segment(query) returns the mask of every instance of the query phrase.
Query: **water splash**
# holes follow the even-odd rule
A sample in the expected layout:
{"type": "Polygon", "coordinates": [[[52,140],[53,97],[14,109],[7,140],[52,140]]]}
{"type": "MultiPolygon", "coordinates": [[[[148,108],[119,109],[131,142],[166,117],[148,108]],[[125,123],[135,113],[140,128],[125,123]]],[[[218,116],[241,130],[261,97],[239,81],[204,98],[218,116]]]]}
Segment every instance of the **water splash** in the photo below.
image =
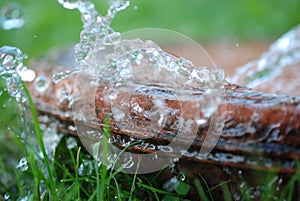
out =
{"type": "Polygon", "coordinates": [[[32,81],[35,77],[35,72],[25,67],[22,60],[27,58],[27,56],[22,53],[20,49],[13,47],[8,46],[4,46],[0,48],[0,76],[5,80],[9,94],[17,100],[17,102],[21,103],[26,101],[26,98],[23,90],[22,81],[32,81]]]}
{"type": "Polygon", "coordinates": [[[5,30],[9,30],[23,27],[23,26],[25,22],[25,18],[21,7],[18,3],[14,2],[13,2],[11,3],[10,3],[1,8],[0,13],[0,23],[1,27],[5,30]]]}
{"type": "Polygon", "coordinates": [[[104,50],[106,45],[108,46],[116,41],[120,40],[120,34],[116,32],[109,26],[111,21],[115,17],[116,13],[124,9],[129,6],[129,1],[120,1],[112,0],[111,4],[106,17],[99,15],[93,3],[89,1],[73,0],[59,0],[58,2],[63,6],[68,9],[78,9],[81,14],[81,18],[84,24],[84,30],[81,32],[80,43],[75,46],[75,56],[77,63],[80,67],[77,67],[69,71],[57,73],[53,75],[53,81],[57,83],[61,80],[81,71],[83,69],[88,67],[86,62],[86,58],[90,56],[91,52],[98,50],[104,50]]]}
{"type": "MultiPolygon", "coordinates": [[[[80,36],[80,42],[75,47],[75,55],[77,66],[71,70],[53,75],[53,81],[57,82],[74,74],[80,72],[77,77],[75,87],[83,88],[89,93],[98,87],[102,89],[101,108],[109,108],[118,128],[134,137],[134,133],[129,134],[128,129],[137,133],[149,133],[138,138],[148,138],[160,133],[170,121],[175,121],[173,125],[177,135],[173,142],[188,135],[190,139],[182,149],[187,148],[193,141],[198,129],[199,124],[205,123],[216,110],[221,99],[224,81],[224,70],[213,66],[212,70],[202,66],[197,68],[190,60],[175,56],[163,50],[154,42],[150,40],[132,39],[126,39],[119,33],[113,30],[110,25],[116,14],[130,5],[130,0],[112,0],[106,16],[101,16],[97,11],[94,4],[90,1],[60,0],[61,5],[69,9],[76,9],[80,12],[84,28],[80,36]],[[166,102],[163,93],[176,101],[182,111],[176,111],[166,102]],[[139,96],[151,96],[153,105],[149,111],[145,105],[146,101],[139,102],[139,96]],[[187,109],[179,101],[193,99],[193,109],[187,109]],[[147,126],[136,117],[141,116],[151,122],[147,126]],[[175,120],[171,120],[170,114],[174,116],[175,120]],[[128,97],[129,92],[132,96],[128,97]]],[[[86,127],[82,127],[82,121],[89,119],[101,119],[102,114],[96,117],[91,116],[89,108],[95,104],[95,95],[78,93],[72,98],[79,100],[84,97],[85,106],[73,106],[75,123],[80,136],[88,136],[92,139],[103,137],[101,131],[86,130],[86,127]]],[[[181,150],[170,146],[159,146],[159,152],[169,153],[181,150]]],[[[96,106],[96,111],[103,111],[96,106]]],[[[210,125],[218,125],[212,121],[210,125]]],[[[217,133],[217,129],[210,130],[217,133]]],[[[214,142],[218,139],[209,139],[214,142]]],[[[127,141],[122,145],[126,147],[127,141]]],[[[149,155],[150,159],[154,157],[149,155]]]]}
{"type": "Polygon", "coordinates": [[[300,25],[298,25],[280,38],[270,46],[269,50],[266,52],[258,59],[238,68],[234,74],[230,79],[231,83],[236,83],[247,86],[253,88],[258,86],[271,80],[281,74],[284,67],[291,65],[300,61],[300,25]]]}

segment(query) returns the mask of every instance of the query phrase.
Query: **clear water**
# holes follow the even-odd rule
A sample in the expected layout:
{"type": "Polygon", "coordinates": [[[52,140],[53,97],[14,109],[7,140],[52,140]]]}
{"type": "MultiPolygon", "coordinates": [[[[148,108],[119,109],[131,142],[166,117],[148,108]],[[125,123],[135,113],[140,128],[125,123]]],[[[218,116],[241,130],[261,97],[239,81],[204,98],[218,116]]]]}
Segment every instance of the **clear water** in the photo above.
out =
{"type": "Polygon", "coordinates": [[[18,3],[14,2],[10,3],[9,3],[1,8],[0,9],[0,26],[5,30],[9,30],[23,27],[23,26],[25,23],[25,17],[23,11],[21,7],[18,3]]]}
{"type": "MultiPolygon", "coordinates": [[[[34,150],[37,158],[42,159],[43,155],[38,144],[36,139],[35,134],[32,123],[32,118],[29,112],[27,100],[23,86],[23,82],[31,82],[35,80],[36,76],[35,72],[24,65],[23,60],[27,59],[27,55],[23,54],[21,50],[17,48],[8,46],[4,46],[0,48],[0,76],[5,82],[7,91],[10,95],[10,96],[16,100],[20,111],[20,115],[22,126],[21,131],[13,131],[26,145],[34,150]]],[[[50,159],[53,155],[54,151],[62,136],[57,131],[58,127],[58,123],[56,121],[50,122],[48,117],[39,116],[40,126],[43,131],[43,138],[47,153],[50,159]]],[[[17,169],[23,172],[28,170],[28,166],[26,158],[22,158],[16,166],[17,169]]],[[[44,81],[35,88],[42,92],[41,87],[44,87],[44,81]]],[[[46,170],[41,164],[41,169],[46,172],[46,170]]]]}
{"type": "Polygon", "coordinates": [[[16,99],[19,103],[26,101],[26,98],[24,94],[22,83],[22,81],[30,81],[34,80],[35,76],[35,72],[31,70],[26,67],[23,63],[23,59],[25,59],[28,57],[26,55],[22,53],[20,49],[13,47],[8,46],[4,46],[0,48],[0,76],[5,80],[9,94],[16,99]]]}

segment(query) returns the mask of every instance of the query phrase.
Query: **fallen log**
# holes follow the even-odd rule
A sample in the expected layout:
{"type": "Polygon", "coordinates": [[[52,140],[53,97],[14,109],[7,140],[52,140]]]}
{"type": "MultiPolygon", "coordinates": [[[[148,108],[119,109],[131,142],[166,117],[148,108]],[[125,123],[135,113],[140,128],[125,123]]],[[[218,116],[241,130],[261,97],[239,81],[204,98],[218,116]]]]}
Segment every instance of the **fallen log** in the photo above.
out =
{"type": "MultiPolygon", "coordinates": [[[[254,91],[250,89],[232,84],[225,83],[225,94],[223,101],[219,106],[217,112],[225,114],[225,119],[223,131],[218,142],[212,151],[204,159],[199,154],[209,128],[209,121],[199,126],[196,137],[193,143],[180,159],[177,166],[180,170],[184,170],[190,179],[203,174],[210,185],[217,185],[223,181],[234,180],[233,191],[237,191],[240,184],[237,180],[242,170],[242,177],[246,178],[250,171],[276,172],[280,174],[292,174],[296,172],[296,160],[300,158],[300,97],[274,94],[268,94],[254,91]]],[[[53,71],[59,71],[58,67],[39,63],[38,66],[44,66],[36,69],[37,79],[28,85],[39,113],[48,115],[56,118],[62,122],[61,130],[69,134],[77,136],[77,132],[69,127],[74,125],[71,101],[78,105],[84,105],[84,102],[77,102],[63,95],[63,90],[72,94],[72,90],[79,90],[77,93],[87,93],[79,89],[72,89],[76,77],[70,77],[54,85],[51,79],[53,71]],[[47,81],[49,85],[44,91],[38,90],[36,85],[41,77],[47,81]]],[[[143,132],[137,132],[133,129],[127,128],[123,130],[119,127],[118,122],[114,116],[110,114],[111,134],[115,139],[114,145],[123,148],[122,143],[130,138],[142,139],[155,147],[150,149],[139,146],[131,146],[128,151],[135,153],[150,153],[158,150],[159,145],[168,145],[176,135],[173,125],[175,116],[180,114],[180,105],[170,95],[166,95],[167,91],[161,90],[159,95],[165,98],[169,108],[173,109],[175,113],[170,113],[166,126],[153,136],[146,128],[143,132]]],[[[86,126],[101,129],[106,115],[112,112],[110,107],[106,107],[103,97],[104,86],[99,86],[96,91],[95,98],[95,108],[89,108],[92,114],[96,114],[96,119],[86,117],[86,121],[80,122],[86,126]]],[[[134,100],[138,102],[142,108],[149,108],[153,107],[152,97],[157,95],[154,90],[134,94],[134,100]]],[[[132,116],[139,125],[150,123],[147,119],[129,110],[132,116]]],[[[258,184],[250,178],[248,183],[253,186],[258,184]]],[[[179,100],[188,104],[192,104],[187,100],[179,100]]],[[[185,144],[185,139],[180,139],[181,143],[185,144]]],[[[170,153],[169,157],[179,157],[170,153]]]]}

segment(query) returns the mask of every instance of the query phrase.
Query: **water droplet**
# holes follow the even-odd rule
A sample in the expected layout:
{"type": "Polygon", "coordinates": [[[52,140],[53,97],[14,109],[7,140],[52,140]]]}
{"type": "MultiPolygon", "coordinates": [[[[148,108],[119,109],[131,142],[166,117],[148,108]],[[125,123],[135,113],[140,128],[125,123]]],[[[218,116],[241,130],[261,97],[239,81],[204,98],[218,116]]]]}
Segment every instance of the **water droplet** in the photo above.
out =
{"type": "Polygon", "coordinates": [[[56,73],[53,75],[52,79],[54,83],[58,83],[60,81],[69,77],[74,74],[79,72],[80,70],[78,68],[74,68],[74,69],[68,71],[56,73]]]}
{"type": "Polygon", "coordinates": [[[28,170],[28,163],[26,158],[22,158],[16,166],[16,168],[22,171],[23,172],[28,170]]]}
{"type": "Polygon", "coordinates": [[[118,12],[125,9],[129,6],[130,2],[130,0],[112,0],[108,1],[110,2],[110,7],[108,11],[108,14],[107,15],[111,18],[113,18],[117,12],[118,12]]]}
{"type": "Polygon", "coordinates": [[[64,8],[68,9],[72,10],[70,9],[74,9],[78,8],[79,4],[80,1],[78,0],[58,0],[58,1],[64,8]]]}
{"type": "Polygon", "coordinates": [[[7,90],[12,97],[16,98],[17,101],[21,103],[25,101],[26,99],[24,95],[22,83],[20,76],[17,72],[21,69],[25,68],[22,62],[23,59],[27,58],[27,56],[22,54],[21,50],[17,48],[8,46],[4,46],[0,48],[0,75],[6,82],[7,90]]]}
{"type": "Polygon", "coordinates": [[[175,177],[172,178],[168,181],[163,184],[163,189],[169,192],[173,192],[178,185],[179,185],[180,181],[175,177]]]}
{"type": "Polygon", "coordinates": [[[158,159],[158,155],[156,154],[155,153],[151,159],[152,160],[157,160],[158,159]]]}
{"type": "Polygon", "coordinates": [[[20,67],[22,68],[18,68],[16,69],[18,74],[23,81],[26,82],[31,82],[35,79],[36,75],[34,71],[24,66],[20,67]]]}
{"type": "Polygon", "coordinates": [[[176,171],[176,165],[177,164],[173,163],[169,166],[169,169],[171,173],[175,173],[176,171]]]}
{"type": "Polygon", "coordinates": [[[110,99],[113,100],[117,98],[118,96],[118,92],[112,92],[109,96],[110,99]]]}
{"type": "Polygon", "coordinates": [[[67,149],[72,149],[76,147],[77,146],[77,142],[75,138],[71,137],[69,137],[66,142],[67,146],[67,149]]]}
{"type": "Polygon", "coordinates": [[[1,25],[3,29],[8,30],[19,28],[23,27],[23,26],[25,22],[25,18],[21,7],[18,3],[14,2],[10,3],[1,8],[0,15],[0,25],[1,25]]]}
{"type": "Polygon", "coordinates": [[[76,132],[77,130],[77,128],[75,126],[71,125],[69,125],[68,128],[68,130],[76,132]]]}
{"type": "Polygon", "coordinates": [[[94,168],[93,161],[91,160],[83,160],[83,163],[81,163],[78,169],[78,173],[80,177],[81,176],[90,175],[92,172],[94,168]]]}
{"type": "Polygon", "coordinates": [[[9,193],[5,193],[4,196],[4,200],[8,201],[12,199],[10,199],[10,194],[9,193]]]}
{"type": "Polygon", "coordinates": [[[158,149],[164,152],[170,153],[173,152],[173,148],[169,146],[160,145],[159,144],[158,149]]]}
{"type": "Polygon", "coordinates": [[[196,121],[197,125],[199,126],[204,124],[207,123],[207,119],[200,119],[196,121]]]}
{"type": "Polygon", "coordinates": [[[36,90],[40,92],[44,92],[50,85],[49,80],[49,78],[44,75],[39,75],[35,80],[34,82],[34,86],[36,90]]]}
{"type": "Polygon", "coordinates": [[[63,107],[65,107],[72,108],[73,102],[73,95],[72,93],[67,91],[63,91],[61,97],[60,102],[63,107]]]}
{"type": "Polygon", "coordinates": [[[123,155],[125,156],[122,156],[120,160],[121,160],[121,164],[124,169],[129,169],[129,168],[133,167],[134,163],[133,158],[131,154],[132,153],[127,152],[123,155]]]}
{"type": "Polygon", "coordinates": [[[27,195],[25,196],[20,198],[19,201],[29,201],[29,196],[27,195]]]}
{"type": "Polygon", "coordinates": [[[185,181],[186,179],[186,177],[184,173],[183,172],[179,172],[178,176],[177,174],[177,179],[180,181],[185,181]]]}

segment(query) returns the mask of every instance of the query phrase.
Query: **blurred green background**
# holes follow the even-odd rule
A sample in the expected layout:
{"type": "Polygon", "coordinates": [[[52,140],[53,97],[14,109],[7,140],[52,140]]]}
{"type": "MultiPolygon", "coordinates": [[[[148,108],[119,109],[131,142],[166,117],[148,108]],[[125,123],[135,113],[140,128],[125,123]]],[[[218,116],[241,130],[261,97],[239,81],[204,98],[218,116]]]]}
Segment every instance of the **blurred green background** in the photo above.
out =
{"type": "MultiPolygon", "coordinates": [[[[118,14],[113,24],[114,29],[121,32],[138,28],[152,27],[170,29],[186,35],[198,41],[215,41],[225,39],[256,41],[270,39],[274,39],[278,37],[300,22],[300,0],[249,0],[245,1],[233,0],[212,0],[208,1],[202,0],[132,0],[130,8],[118,14]]],[[[51,48],[56,47],[61,47],[77,43],[79,39],[79,35],[81,28],[81,21],[78,11],[74,10],[73,11],[64,9],[56,0],[13,0],[21,4],[26,20],[25,24],[21,29],[7,30],[0,29],[0,46],[5,45],[10,45],[19,47],[32,58],[43,54],[51,48]]],[[[103,15],[107,8],[107,2],[104,0],[94,0],[103,15]]],[[[12,0],[0,0],[0,8],[12,1],[12,0]]]]}

